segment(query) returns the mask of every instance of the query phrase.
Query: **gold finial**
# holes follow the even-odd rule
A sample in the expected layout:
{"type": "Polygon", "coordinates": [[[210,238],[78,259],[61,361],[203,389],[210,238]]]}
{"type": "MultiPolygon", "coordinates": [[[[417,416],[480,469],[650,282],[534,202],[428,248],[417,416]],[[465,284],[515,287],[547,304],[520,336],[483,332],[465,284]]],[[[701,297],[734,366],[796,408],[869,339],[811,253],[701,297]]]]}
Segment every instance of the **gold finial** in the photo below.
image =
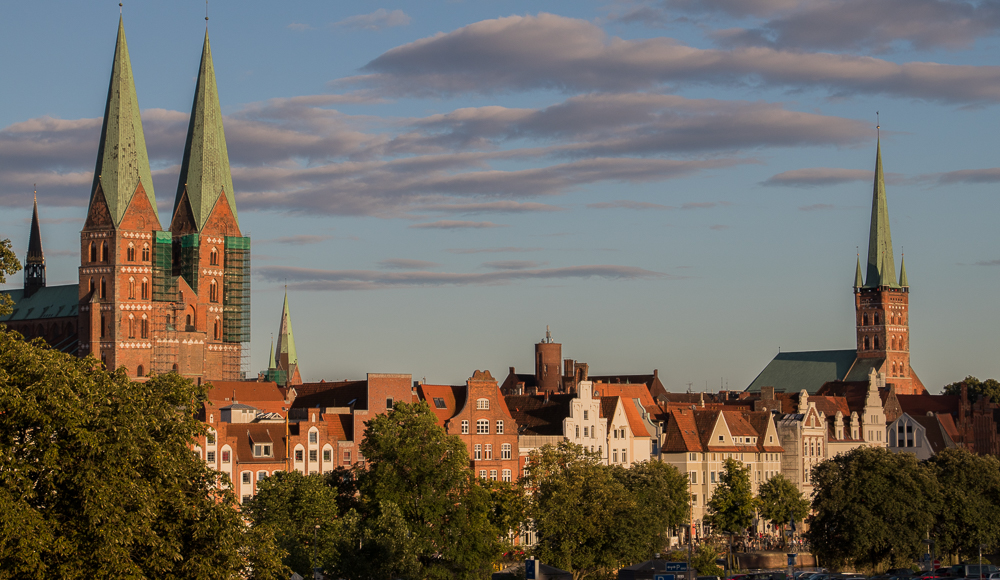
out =
{"type": "Polygon", "coordinates": [[[37,184],[33,184],[33,197],[35,205],[37,205],[37,184]]]}
{"type": "Polygon", "coordinates": [[[205,18],[206,22],[206,24],[209,19],[209,17],[208,8],[209,8],[208,4],[208,0],[206,0],[205,5],[206,3],[206,14],[205,18]]]}
{"type": "Polygon", "coordinates": [[[122,14],[122,6],[123,6],[122,2],[119,2],[120,14],[121,16],[122,14]]]}
{"type": "Polygon", "coordinates": [[[880,137],[880,128],[879,115],[879,111],[876,111],[877,123],[876,130],[877,128],[877,137],[880,137]]]}

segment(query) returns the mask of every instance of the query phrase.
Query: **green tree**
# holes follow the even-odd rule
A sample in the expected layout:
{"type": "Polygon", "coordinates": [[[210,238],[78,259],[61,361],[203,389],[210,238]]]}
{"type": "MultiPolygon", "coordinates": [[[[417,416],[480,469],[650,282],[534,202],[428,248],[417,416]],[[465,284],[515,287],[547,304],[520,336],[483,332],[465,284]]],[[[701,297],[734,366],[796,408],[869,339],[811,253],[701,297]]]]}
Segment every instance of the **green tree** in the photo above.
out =
{"type": "MultiPolygon", "coordinates": [[[[0,285],[7,282],[6,276],[15,273],[20,270],[21,266],[16,256],[11,249],[11,243],[9,239],[4,239],[0,241],[0,285]]],[[[12,299],[6,294],[0,294],[0,316],[5,316],[11,314],[14,303],[12,299]]]]}
{"type": "Polygon", "coordinates": [[[649,556],[663,551],[669,544],[670,529],[689,522],[689,481],[686,475],[679,472],[674,466],[658,461],[646,461],[634,465],[628,469],[618,469],[613,472],[629,493],[639,508],[633,513],[632,524],[637,530],[642,530],[644,538],[637,544],[642,556],[649,556]]]}
{"type": "Polygon", "coordinates": [[[974,402],[981,396],[989,397],[992,402],[996,403],[1000,402],[1000,381],[993,379],[989,379],[982,381],[975,377],[970,375],[961,381],[947,385],[943,388],[943,394],[952,395],[961,395],[961,387],[963,383],[967,386],[967,391],[969,400],[974,402]]]}
{"type": "Polygon", "coordinates": [[[936,541],[940,553],[953,553],[964,559],[970,559],[977,555],[980,543],[988,546],[984,552],[993,553],[1000,545],[1000,528],[997,524],[1000,519],[1000,461],[994,456],[979,456],[962,449],[944,449],[926,462],[935,475],[941,489],[942,499],[942,508],[936,518],[931,534],[936,541]]]}
{"type": "Polygon", "coordinates": [[[812,506],[813,513],[807,520],[809,527],[806,535],[819,559],[834,569],[849,566],[871,570],[879,568],[908,566],[921,552],[923,540],[931,529],[941,506],[941,491],[932,469],[919,463],[913,454],[895,454],[884,448],[859,447],[817,465],[812,472],[814,491],[812,506]]]}
{"type": "Polygon", "coordinates": [[[244,512],[257,526],[271,530],[275,537],[277,544],[286,554],[282,561],[287,566],[304,577],[311,577],[313,567],[329,568],[329,563],[338,562],[340,545],[343,534],[338,505],[338,489],[331,484],[332,477],[317,475],[304,475],[296,470],[276,473],[258,483],[258,491],[251,501],[244,503],[244,512]]]}
{"type": "Polygon", "coordinates": [[[695,569],[697,576],[716,576],[721,577],[725,576],[725,570],[717,565],[717,561],[720,556],[714,547],[708,543],[702,543],[696,548],[691,566],[695,569]]]}
{"type": "Polygon", "coordinates": [[[761,485],[758,492],[760,514],[775,526],[784,530],[784,526],[790,521],[800,522],[809,514],[809,501],[804,498],[801,493],[793,483],[781,474],[777,474],[761,485]]]}
{"type": "Polygon", "coordinates": [[[705,519],[714,529],[730,535],[740,533],[747,529],[753,523],[757,501],[753,494],[749,467],[733,459],[725,459],[724,468],[720,475],[720,483],[715,489],[707,505],[708,509],[705,519]]]}
{"type": "Polygon", "coordinates": [[[205,427],[193,417],[205,398],[205,390],[174,374],[157,376],[144,383],[132,383],[123,371],[107,372],[92,358],[79,359],[24,340],[17,333],[0,330],[0,579],[13,578],[280,578],[286,573],[269,531],[246,526],[225,477],[209,468],[191,452],[191,442],[205,427]]]}

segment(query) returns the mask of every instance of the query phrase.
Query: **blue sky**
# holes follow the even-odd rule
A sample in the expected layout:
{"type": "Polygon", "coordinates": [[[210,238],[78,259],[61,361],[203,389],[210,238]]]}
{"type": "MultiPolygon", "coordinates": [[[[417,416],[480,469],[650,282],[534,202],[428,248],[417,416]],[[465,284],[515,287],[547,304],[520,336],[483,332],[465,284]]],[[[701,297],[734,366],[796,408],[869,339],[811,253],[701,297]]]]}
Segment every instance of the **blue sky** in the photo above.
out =
{"type": "MultiPolygon", "coordinates": [[[[368,372],[407,372],[431,382],[458,383],[483,368],[502,378],[510,365],[530,373],[533,346],[549,324],[566,357],[589,363],[594,374],[651,372],[654,367],[671,390],[745,388],[777,351],[854,347],[852,283],[857,252],[866,253],[878,110],[896,263],[904,248],[910,284],[911,365],[931,391],[967,375],[1000,377],[997,286],[1000,258],[995,229],[1000,171],[997,155],[1000,3],[947,0],[681,0],[576,2],[274,2],[213,0],[210,31],[242,229],[253,238],[253,371],[266,367],[269,338],[277,330],[283,289],[287,285],[301,366],[306,380],[353,378],[368,372]]],[[[50,284],[75,283],[78,237],[88,197],[117,26],[117,3],[40,2],[7,5],[0,27],[0,237],[10,237],[20,256],[26,249],[32,185],[37,182],[50,284]]],[[[169,220],[204,31],[204,1],[125,2],[125,27],[163,225],[169,220]]]]}

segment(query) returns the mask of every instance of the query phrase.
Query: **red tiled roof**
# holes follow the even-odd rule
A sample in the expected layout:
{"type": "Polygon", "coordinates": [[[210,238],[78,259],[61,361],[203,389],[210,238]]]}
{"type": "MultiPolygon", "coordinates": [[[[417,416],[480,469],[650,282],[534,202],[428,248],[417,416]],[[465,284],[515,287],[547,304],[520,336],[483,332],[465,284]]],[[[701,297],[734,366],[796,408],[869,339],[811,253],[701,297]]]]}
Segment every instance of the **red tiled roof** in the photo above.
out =
{"type": "Polygon", "coordinates": [[[235,451],[237,460],[241,463],[271,463],[285,461],[285,423],[250,423],[248,424],[230,424],[228,435],[236,437],[236,447],[235,451]],[[272,457],[254,457],[252,444],[255,442],[260,443],[272,443],[272,457]]]}
{"type": "Polygon", "coordinates": [[[958,416],[959,411],[960,395],[909,395],[897,394],[897,399],[901,407],[902,411],[913,417],[920,415],[926,416],[928,412],[939,413],[947,413],[958,416]]]}
{"type": "Polygon", "coordinates": [[[625,399],[621,399],[630,428],[634,437],[651,437],[646,427],[639,410],[632,399],[625,399]]]}
{"type": "Polygon", "coordinates": [[[518,426],[518,435],[563,435],[563,421],[569,414],[570,403],[576,396],[572,394],[551,394],[547,403],[545,395],[510,395],[503,398],[510,414],[518,426]]]}
{"type": "Polygon", "coordinates": [[[945,432],[953,442],[958,442],[960,436],[957,427],[954,422],[952,415],[945,413],[938,413],[937,418],[945,432]]]}
{"type": "Polygon", "coordinates": [[[323,418],[326,424],[329,435],[338,441],[348,441],[352,440],[353,422],[353,416],[345,414],[324,414],[323,418]]]}
{"type": "Polygon", "coordinates": [[[664,432],[664,439],[662,451],[666,453],[689,452],[702,452],[703,448],[695,417],[696,412],[689,409],[672,409],[670,413],[664,432]]]}
{"type": "Polygon", "coordinates": [[[285,402],[284,393],[276,383],[272,382],[242,381],[212,381],[212,388],[208,390],[208,399],[214,408],[221,408],[237,402],[251,406],[265,412],[277,413],[283,416],[288,406],[285,402]]]}
{"type": "Polygon", "coordinates": [[[436,416],[438,425],[444,427],[446,421],[455,416],[466,397],[467,386],[431,385],[424,384],[418,386],[418,394],[421,399],[426,401],[436,416]],[[435,399],[439,399],[445,404],[445,408],[440,408],[435,404],[435,399]]]}
{"type": "Polygon", "coordinates": [[[837,396],[821,396],[817,395],[809,397],[809,402],[814,403],[818,412],[824,413],[828,420],[834,418],[839,410],[845,417],[849,417],[851,413],[846,398],[837,396]]]}
{"type": "Polygon", "coordinates": [[[593,390],[596,399],[598,393],[602,396],[620,396],[626,398],[639,398],[643,405],[654,405],[655,402],[646,385],[642,384],[628,383],[611,383],[595,382],[593,386],[593,390]]]}

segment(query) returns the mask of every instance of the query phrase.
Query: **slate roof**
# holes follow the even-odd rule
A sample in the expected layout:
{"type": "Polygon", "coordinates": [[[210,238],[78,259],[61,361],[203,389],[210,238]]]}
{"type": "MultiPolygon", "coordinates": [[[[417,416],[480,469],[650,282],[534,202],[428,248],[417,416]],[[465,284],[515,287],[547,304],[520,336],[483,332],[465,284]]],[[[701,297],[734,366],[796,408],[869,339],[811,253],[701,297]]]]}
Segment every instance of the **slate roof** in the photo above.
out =
{"type": "Polygon", "coordinates": [[[939,413],[947,413],[955,416],[959,415],[960,395],[908,395],[896,394],[897,398],[901,407],[902,411],[908,414],[912,417],[922,416],[926,416],[928,412],[939,413]]]}
{"type": "Polygon", "coordinates": [[[572,394],[551,394],[547,403],[544,395],[511,395],[504,397],[509,412],[518,426],[518,435],[530,435],[563,436],[563,421],[569,414],[570,403],[576,396],[572,394]]]}
{"type": "Polygon", "coordinates": [[[353,402],[354,409],[366,410],[368,402],[368,390],[367,380],[359,380],[357,381],[323,382],[315,383],[304,383],[295,387],[297,394],[296,398],[292,405],[293,408],[303,408],[350,407],[353,402]]]}
{"type": "Polygon", "coordinates": [[[746,390],[752,392],[759,392],[763,386],[773,386],[776,390],[791,393],[804,389],[814,395],[824,383],[836,380],[844,380],[852,369],[858,354],[855,349],[842,350],[787,352],[780,353],[771,360],[746,390]]]}
{"type": "Polygon", "coordinates": [[[938,416],[911,416],[911,418],[925,428],[925,435],[933,453],[935,454],[948,447],[942,427],[938,420],[938,416]]]}
{"type": "Polygon", "coordinates": [[[236,458],[239,463],[271,463],[282,462],[286,461],[285,446],[285,423],[249,423],[247,424],[230,425],[229,433],[236,435],[236,458]],[[272,444],[272,457],[254,457],[253,452],[253,442],[272,444]]]}

